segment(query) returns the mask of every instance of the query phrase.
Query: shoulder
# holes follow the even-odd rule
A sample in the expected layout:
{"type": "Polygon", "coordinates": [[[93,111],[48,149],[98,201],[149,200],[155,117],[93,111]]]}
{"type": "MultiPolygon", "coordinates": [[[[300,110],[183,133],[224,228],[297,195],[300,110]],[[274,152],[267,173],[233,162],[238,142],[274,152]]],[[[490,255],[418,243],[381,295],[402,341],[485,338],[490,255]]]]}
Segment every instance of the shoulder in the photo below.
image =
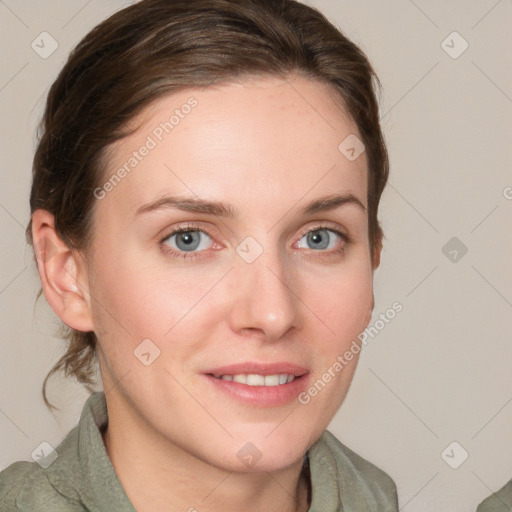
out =
{"type": "Polygon", "coordinates": [[[353,451],[337,439],[333,434],[326,430],[322,436],[326,443],[337,456],[338,460],[343,461],[343,463],[349,462],[353,470],[359,474],[362,477],[370,482],[376,483],[385,488],[396,490],[396,486],[392,478],[384,471],[359,455],[353,451]]]}
{"type": "Polygon", "coordinates": [[[312,463],[317,465],[317,474],[322,472],[326,474],[332,473],[336,474],[336,491],[342,499],[344,505],[347,510],[358,510],[364,506],[366,510],[373,510],[381,512],[398,512],[397,488],[392,478],[384,471],[357,454],[342,443],[331,433],[326,430],[311,450],[312,463]]]}
{"type": "Polygon", "coordinates": [[[34,469],[31,463],[22,461],[18,461],[9,466],[0,473],[0,510],[9,512],[11,511],[18,510],[16,503],[18,495],[23,488],[26,482],[30,482],[34,477],[34,469]]]}
{"type": "Polygon", "coordinates": [[[512,478],[508,483],[503,486],[500,490],[490,496],[480,503],[477,509],[477,512],[509,512],[512,508],[512,478]]]}
{"type": "Polygon", "coordinates": [[[0,473],[0,512],[71,512],[88,510],[81,504],[84,485],[84,474],[80,451],[80,440],[90,449],[90,439],[85,436],[88,432],[87,425],[92,422],[90,410],[101,398],[101,396],[88,400],[84,406],[79,424],[68,433],[64,440],[54,449],[41,449],[41,454],[36,462],[20,461],[14,462],[0,473]]]}
{"type": "Polygon", "coordinates": [[[51,512],[78,511],[84,510],[75,506],[67,499],[60,495],[47,478],[46,472],[36,462],[19,461],[13,463],[0,473],[0,511],[5,512],[51,512]]]}

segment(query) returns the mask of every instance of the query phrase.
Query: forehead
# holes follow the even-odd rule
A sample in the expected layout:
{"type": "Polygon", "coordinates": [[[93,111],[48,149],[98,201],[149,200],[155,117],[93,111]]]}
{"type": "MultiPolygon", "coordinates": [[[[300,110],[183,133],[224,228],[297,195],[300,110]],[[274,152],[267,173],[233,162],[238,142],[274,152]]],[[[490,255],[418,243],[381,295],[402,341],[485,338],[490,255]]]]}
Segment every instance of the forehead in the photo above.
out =
{"type": "Polygon", "coordinates": [[[219,199],[242,203],[259,198],[283,202],[283,194],[296,200],[314,190],[319,194],[348,191],[357,193],[366,205],[367,160],[364,151],[357,159],[347,158],[345,141],[361,140],[356,124],[347,112],[342,100],[329,85],[293,75],[285,80],[273,77],[247,79],[200,89],[183,90],[157,100],[134,120],[137,131],[109,147],[105,182],[120,169],[124,169],[122,183],[116,183],[112,195],[126,210],[134,211],[140,204],[154,199],[156,194],[168,192],[197,195],[207,199],[219,199]]]}

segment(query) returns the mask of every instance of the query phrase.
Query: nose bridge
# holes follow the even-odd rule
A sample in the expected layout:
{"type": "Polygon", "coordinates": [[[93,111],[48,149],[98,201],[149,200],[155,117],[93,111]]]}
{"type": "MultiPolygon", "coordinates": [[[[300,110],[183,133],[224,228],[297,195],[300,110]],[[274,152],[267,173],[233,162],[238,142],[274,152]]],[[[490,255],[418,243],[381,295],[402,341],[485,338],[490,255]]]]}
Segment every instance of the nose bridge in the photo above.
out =
{"type": "Polygon", "coordinates": [[[287,267],[285,257],[276,245],[261,248],[261,252],[258,257],[249,263],[242,255],[238,262],[236,275],[238,292],[233,302],[232,319],[234,330],[261,330],[266,339],[276,340],[293,326],[298,326],[298,313],[296,292],[290,284],[292,273],[291,267],[287,267]]]}

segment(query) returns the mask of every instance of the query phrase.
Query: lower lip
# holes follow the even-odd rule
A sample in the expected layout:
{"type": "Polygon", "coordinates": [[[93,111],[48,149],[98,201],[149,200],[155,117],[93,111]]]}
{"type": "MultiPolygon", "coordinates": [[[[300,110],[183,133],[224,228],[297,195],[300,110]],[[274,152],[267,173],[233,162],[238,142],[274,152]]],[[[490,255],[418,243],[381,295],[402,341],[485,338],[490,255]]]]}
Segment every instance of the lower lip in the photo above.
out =
{"type": "Polygon", "coordinates": [[[218,389],[237,400],[250,405],[264,407],[275,407],[282,406],[298,399],[298,395],[306,389],[308,381],[309,373],[295,378],[292,382],[276,386],[251,386],[233,381],[229,381],[217,378],[210,375],[203,375],[218,389]]]}

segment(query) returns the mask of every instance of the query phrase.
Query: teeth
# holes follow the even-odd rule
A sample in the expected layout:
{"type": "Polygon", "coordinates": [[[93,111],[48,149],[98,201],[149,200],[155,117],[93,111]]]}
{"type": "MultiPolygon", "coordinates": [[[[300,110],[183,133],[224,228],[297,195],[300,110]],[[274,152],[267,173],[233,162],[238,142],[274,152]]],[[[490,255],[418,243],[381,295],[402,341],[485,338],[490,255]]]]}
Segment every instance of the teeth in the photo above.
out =
{"type": "Polygon", "coordinates": [[[291,374],[283,374],[267,375],[265,376],[257,374],[237,374],[235,375],[223,375],[219,378],[223,380],[236,382],[252,386],[277,386],[292,382],[295,378],[295,375],[291,374]]]}
{"type": "Polygon", "coordinates": [[[250,386],[264,386],[265,384],[265,377],[260,375],[254,374],[248,374],[247,376],[247,380],[246,384],[250,386]]]}
{"type": "Polygon", "coordinates": [[[275,386],[279,385],[279,375],[268,375],[264,377],[264,385],[267,386],[275,386]]]}

